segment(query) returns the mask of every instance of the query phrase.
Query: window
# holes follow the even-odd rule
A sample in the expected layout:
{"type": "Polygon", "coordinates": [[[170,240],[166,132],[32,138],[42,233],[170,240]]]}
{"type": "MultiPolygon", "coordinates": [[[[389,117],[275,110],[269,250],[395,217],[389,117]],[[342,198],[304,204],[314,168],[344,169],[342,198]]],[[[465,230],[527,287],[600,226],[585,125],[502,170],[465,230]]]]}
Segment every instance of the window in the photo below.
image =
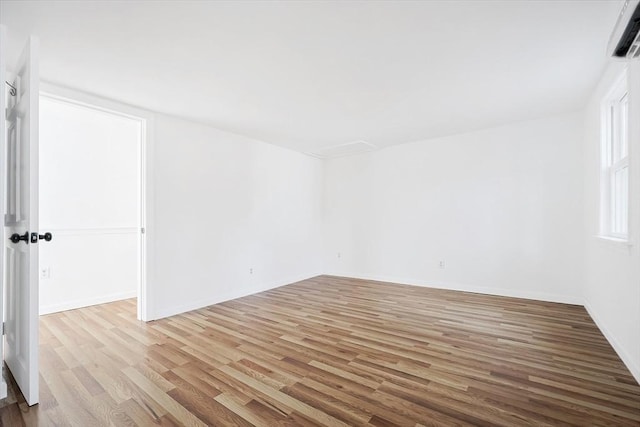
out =
{"type": "Polygon", "coordinates": [[[601,181],[601,233],[604,236],[628,241],[629,193],[628,118],[628,98],[627,77],[625,71],[603,101],[602,110],[602,139],[601,162],[602,166],[601,181]]]}

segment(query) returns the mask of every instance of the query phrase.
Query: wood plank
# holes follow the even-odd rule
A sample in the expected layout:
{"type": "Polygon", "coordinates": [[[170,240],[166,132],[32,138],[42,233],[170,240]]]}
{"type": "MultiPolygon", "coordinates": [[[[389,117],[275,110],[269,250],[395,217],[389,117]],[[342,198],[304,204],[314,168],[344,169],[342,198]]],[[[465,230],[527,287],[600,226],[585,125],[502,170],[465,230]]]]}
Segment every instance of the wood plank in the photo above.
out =
{"type": "Polygon", "coordinates": [[[9,378],[9,397],[0,403],[0,425],[192,426],[215,425],[295,426],[302,425],[344,426],[348,425],[395,426],[536,425],[570,426],[595,425],[640,426],[640,388],[583,307],[328,276],[319,277],[150,323],[137,321],[135,299],[41,316],[41,405],[29,408],[9,378]]]}

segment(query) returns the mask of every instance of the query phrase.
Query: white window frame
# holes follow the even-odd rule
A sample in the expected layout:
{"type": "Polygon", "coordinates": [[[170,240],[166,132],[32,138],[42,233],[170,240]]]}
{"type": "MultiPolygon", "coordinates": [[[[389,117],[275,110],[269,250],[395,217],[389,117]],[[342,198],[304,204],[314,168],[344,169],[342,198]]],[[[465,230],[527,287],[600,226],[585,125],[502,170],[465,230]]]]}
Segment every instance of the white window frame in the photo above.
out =
{"type": "Polygon", "coordinates": [[[602,101],[601,132],[601,159],[600,236],[624,242],[629,242],[629,178],[630,174],[629,149],[629,95],[627,73],[626,69],[617,80],[602,101]]]}

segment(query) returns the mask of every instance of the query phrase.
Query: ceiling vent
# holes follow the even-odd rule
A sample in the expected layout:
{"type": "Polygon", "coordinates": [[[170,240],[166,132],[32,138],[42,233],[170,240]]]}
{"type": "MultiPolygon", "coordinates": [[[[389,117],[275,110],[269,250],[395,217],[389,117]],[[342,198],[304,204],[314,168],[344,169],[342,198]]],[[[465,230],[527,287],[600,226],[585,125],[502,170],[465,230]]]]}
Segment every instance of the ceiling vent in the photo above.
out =
{"type": "Polygon", "coordinates": [[[307,153],[310,155],[322,159],[329,159],[352,155],[365,153],[368,152],[373,151],[377,148],[372,144],[362,140],[355,141],[337,145],[321,148],[313,152],[307,153]]]}
{"type": "Polygon", "coordinates": [[[626,0],[621,11],[612,34],[609,41],[608,48],[609,55],[615,58],[626,59],[635,59],[640,58],[640,0],[626,0]]]}

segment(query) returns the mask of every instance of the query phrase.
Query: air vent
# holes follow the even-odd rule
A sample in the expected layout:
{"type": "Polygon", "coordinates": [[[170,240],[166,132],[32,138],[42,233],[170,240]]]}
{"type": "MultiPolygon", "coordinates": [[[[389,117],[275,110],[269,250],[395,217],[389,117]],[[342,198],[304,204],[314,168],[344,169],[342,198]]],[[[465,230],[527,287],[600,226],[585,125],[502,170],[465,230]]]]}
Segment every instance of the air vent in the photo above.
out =
{"type": "Polygon", "coordinates": [[[322,148],[308,154],[315,157],[323,159],[328,159],[364,153],[372,151],[376,149],[375,145],[362,140],[355,141],[346,143],[322,148]]]}
{"type": "Polygon", "coordinates": [[[627,54],[627,57],[630,58],[636,59],[640,57],[640,33],[639,33],[634,45],[630,48],[627,54]]]}
{"type": "Polygon", "coordinates": [[[613,32],[610,38],[608,48],[609,54],[615,58],[630,59],[637,59],[640,55],[640,0],[626,0],[624,3],[613,32]]]}

